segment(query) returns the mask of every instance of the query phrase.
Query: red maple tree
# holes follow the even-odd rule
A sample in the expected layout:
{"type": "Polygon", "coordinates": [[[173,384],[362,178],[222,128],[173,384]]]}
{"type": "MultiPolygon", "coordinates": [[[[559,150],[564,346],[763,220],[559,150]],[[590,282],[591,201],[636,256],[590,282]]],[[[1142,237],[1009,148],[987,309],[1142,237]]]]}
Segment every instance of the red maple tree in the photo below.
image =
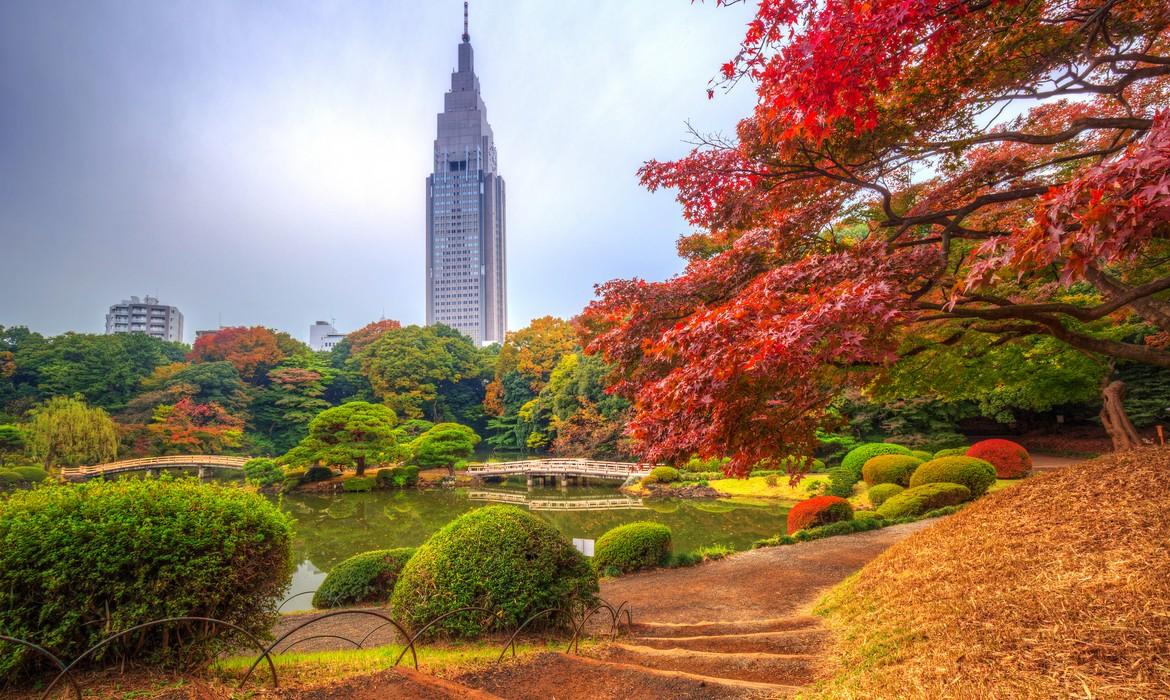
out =
{"type": "MultiPolygon", "coordinates": [[[[648,189],[674,188],[688,220],[701,231],[679,241],[688,268],[667,282],[615,281],[605,284],[578,323],[589,348],[617,366],[613,389],[635,404],[630,430],[647,460],[731,455],[730,471],[741,473],[758,461],[812,448],[816,429],[827,425],[827,403],[845,386],[861,386],[896,356],[910,331],[951,344],[978,332],[1006,341],[1042,333],[1099,357],[1170,366],[1165,340],[1170,326],[1170,109],[1170,15],[1160,0],[762,0],[738,53],[723,69],[711,91],[747,80],[756,86],[758,104],[731,139],[694,134],[697,148],[678,162],[647,162],[640,174],[648,189]],[[1109,332],[1124,322],[1134,332],[1109,332]]],[[[1121,392],[1115,381],[1107,389],[1105,422],[1120,449],[1131,446],[1136,438],[1107,392],[1121,392]]]]}
{"type": "Polygon", "coordinates": [[[252,327],[227,327],[212,333],[204,334],[197,338],[187,358],[194,362],[228,361],[235,367],[243,380],[251,383],[262,382],[267,372],[286,357],[286,352],[281,349],[279,336],[268,328],[257,326],[252,327]]]}

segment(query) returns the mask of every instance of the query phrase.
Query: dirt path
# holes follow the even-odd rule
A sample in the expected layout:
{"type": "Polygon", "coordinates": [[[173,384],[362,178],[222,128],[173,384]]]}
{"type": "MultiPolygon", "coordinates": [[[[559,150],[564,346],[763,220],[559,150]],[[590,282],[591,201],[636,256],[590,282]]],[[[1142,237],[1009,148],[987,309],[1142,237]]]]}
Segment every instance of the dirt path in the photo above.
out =
{"type": "Polygon", "coordinates": [[[825,658],[830,636],[819,619],[808,614],[813,603],[824,592],[896,542],[929,525],[929,520],[870,532],[748,552],[692,568],[651,571],[607,581],[602,586],[602,596],[613,605],[627,602],[635,614],[632,634],[588,651],[585,657],[546,653],[524,662],[499,666],[458,677],[457,682],[506,698],[535,699],[716,698],[770,698],[790,696],[829,672],[825,658]]]}

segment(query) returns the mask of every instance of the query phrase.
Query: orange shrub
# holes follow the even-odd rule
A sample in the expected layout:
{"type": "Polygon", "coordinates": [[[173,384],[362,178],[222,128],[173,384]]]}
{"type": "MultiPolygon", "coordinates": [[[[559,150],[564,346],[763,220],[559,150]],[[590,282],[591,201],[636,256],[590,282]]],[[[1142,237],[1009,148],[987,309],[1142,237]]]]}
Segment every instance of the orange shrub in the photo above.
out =
{"type": "Polygon", "coordinates": [[[987,439],[973,445],[967,450],[966,455],[984,460],[992,464],[995,468],[997,477],[1004,479],[1020,478],[1026,475],[1032,468],[1032,460],[1026,449],[1015,442],[1003,439],[987,439]]]}
{"type": "Polygon", "coordinates": [[[799,530],[844,520],[851,520],[853,516],[853,508],[846,499],[835,496],[824,495],[814,497],[800,502],[793,506],[787,516],[787,534],[791,535],[799,530]]]}

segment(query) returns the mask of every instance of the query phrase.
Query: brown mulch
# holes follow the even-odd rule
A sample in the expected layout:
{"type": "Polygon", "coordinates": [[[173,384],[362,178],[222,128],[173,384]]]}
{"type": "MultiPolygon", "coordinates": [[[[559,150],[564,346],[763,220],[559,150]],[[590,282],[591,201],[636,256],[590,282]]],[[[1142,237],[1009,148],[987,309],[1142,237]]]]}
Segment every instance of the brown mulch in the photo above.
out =
{"type": "Polygon", "coordinates": [[[1017,487],[994,493],[955,515],[889,549],[862,570],[855,581],[836,593],[827,607],[846,641],[841,658],[843,674],[823,691],[826,697],[971,698],[1170,698],[1170,448],[1150,448],[1097,459],[1031,479],[1017,487]]]}

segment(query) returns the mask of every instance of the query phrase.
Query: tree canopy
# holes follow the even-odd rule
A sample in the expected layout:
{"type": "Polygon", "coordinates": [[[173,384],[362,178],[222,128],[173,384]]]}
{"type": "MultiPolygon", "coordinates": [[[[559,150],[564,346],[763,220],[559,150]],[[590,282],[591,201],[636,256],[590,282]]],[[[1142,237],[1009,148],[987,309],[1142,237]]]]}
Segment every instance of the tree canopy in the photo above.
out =
{"type": "Polygon", "coordinates": [[[932,333],[948,344],[988,335],[1005,344],[1041,335],[1100,358],[1170,366],[1170,265],[1170,113],[1170,41],[1164,0],[1061,2],[879,0],[865,5],[843,0],[762,0],[735,57],[725,65],[712,91],[746,81],[755,84],[758,103],[731,138],[696,134],[696,150],[677,162],[648,161],[640,175],[649,189],[673,188],[696,232],[678,242],[688,268],[665,283],[618,279],[602,286],[580,323],[589,348],[617,366],[615,390],[635,405],[631,432],[648,460],[731,454],[730,470],[742,472],[758,460],[813,448],[816,431],[835,421],[829,405],[842,388],[865,386],[897,357],[907,332],[932,333]]]}
{"type": "Polygon", "coordinates": [[[306,452],[312,455],[310,459],[329,465],[353,468],[360,477],[368,466],[391,462],[400,457],[395,429],[397,417],[391,409],[383,405],[359,401],[354,401],[322,411],[309,424],[308,435],[301,444],[306,452]]]}
{"type": "Polygon", "coordinates": [[[89,408],[80,398],[55,397],[34,408],[27,430],[28,445],[31,453],[47,469],[88,465],[111,461],[116,458],[118,441],[114,423],[102,408],[89,408]]]}

